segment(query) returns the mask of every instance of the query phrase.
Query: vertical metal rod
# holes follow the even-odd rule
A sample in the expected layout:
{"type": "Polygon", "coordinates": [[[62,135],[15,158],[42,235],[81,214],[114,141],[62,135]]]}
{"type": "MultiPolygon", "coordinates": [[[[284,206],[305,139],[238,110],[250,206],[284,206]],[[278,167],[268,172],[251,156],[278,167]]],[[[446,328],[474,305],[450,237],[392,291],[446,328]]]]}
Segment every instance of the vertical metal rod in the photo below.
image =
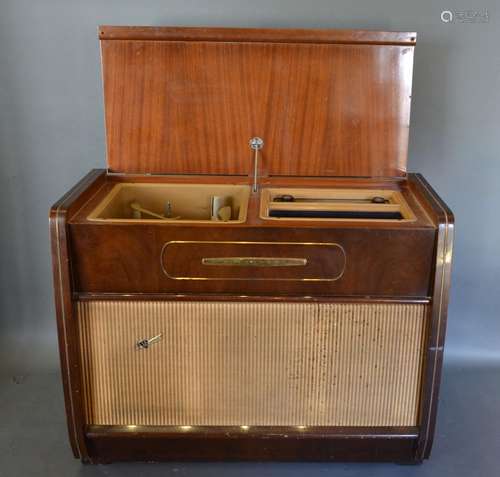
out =
{"type": "Polygon", "coordinates": [[[263,148],[264,142],[260,137],[253,137],[249,142],[250,148],[254,150],[254,173],[253,188],[253,192],[256,192],[258,187],[258,167],[259,151],[263,148]]]}
{"type": "Polygon", "coordinates": [[[257,183],[258,165],[258,161],[259,151],[260,150],[256,149],[254,151],[254,175],[253,188],[253,192],[257,192],[257,183]]]}

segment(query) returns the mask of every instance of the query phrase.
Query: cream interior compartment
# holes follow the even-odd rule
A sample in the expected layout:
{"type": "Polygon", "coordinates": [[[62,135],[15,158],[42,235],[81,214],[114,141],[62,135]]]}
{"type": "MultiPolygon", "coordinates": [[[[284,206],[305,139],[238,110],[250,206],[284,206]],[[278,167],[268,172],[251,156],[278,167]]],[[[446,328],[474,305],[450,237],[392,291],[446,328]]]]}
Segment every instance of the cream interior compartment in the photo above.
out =
{"type": "Polygon", "coordinates": [[[250,191],[250,186],[240,185],[199,184],[135,183],[121,183],[115,185],[107,195],[89,215],[87,220],[113,222],[196,222],[241,223],[246,221],[250,191]]]}
{"type": "Polygon", "coordinates": [[[293,188],[266,188],[262,190],[260,213],[261,219],[272,220],[281,220],[285,219],[302,220],[350,220],[407,221],[415,220],[415,216],[400,191],[380,189],[355,189],[293,188]]]}

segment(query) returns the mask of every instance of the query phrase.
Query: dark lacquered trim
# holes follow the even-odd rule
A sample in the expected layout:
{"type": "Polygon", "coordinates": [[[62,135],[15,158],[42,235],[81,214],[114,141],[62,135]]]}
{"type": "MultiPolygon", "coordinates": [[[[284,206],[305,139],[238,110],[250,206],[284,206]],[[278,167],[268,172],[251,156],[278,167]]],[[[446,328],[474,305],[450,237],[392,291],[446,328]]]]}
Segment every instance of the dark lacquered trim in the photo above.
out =
{"type": "Polygon", "coordinates": [[[314,461],[323,462],[340,461],[389,462],[420,463],[415,454],[416,439],[412,438],[382,435],[370,438],[363,436],[320,435],[316,436],[277,435],[247,436],[230,437],[207,434],[164,435],[160,433],[151,433],[144,435],[129,435],[123,434],[91,436],[87,438],[93,461],[97,463],[105,463],[121,461],[147,461],[151,462],[170,461],[314,461]]]}

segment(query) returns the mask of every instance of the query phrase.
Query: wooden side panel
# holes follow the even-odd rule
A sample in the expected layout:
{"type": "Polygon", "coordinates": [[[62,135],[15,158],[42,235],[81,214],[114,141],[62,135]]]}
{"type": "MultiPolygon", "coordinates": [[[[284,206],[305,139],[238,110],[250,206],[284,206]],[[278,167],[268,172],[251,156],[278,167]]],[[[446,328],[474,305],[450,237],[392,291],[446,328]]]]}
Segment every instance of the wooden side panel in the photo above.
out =
{"type": "Polygon", "coordinates": [[[438,229],[436,240],[435,264],[433,276],[432,293],[432,305],[427,333],[427,349],[425,361],[421,408],[422,424],[417,447],[417,458],[422,459],[429,457],[433,444],[443,361],[451,272],[454,231],[454,217],[452,212],[430,185],[420,174],[411,174],[409,178],[410,187],[423,199],[428,212],[436,222],[438,229]]]}
{"type": "Polygon", "coordinates": [[[265,141],[260,174],[303,176],[403,176],[406,170],[413,55],[413,44],[356,44],[296,43],[201,41],[103,39],[102,52],[109,169],[115,172],[190,174],[247,174],[251,172],[253,158],[247,141],[257,135],[265,141]]]}
{"type": "Polygon", "coordinates": [[[72,299],[72,279],[70,265],[70,247],[67,231],[67,222],[69,214],[79,207],[105,183],[105,174],[103,170],[94,169],[52,206],[49,213],[49,219],[53,273],[54,292],[61,368],[70,445],[75,456],[86,460],[88,456],[84,432],[84,415],[81,388],[82,383],[79,364],[78,341],[78,331],[74,317],[74,311],[72,299]]]}
{"type": "Polygon", "coordinates": [[[427,304],[307,304],[303,303],[149,302],[86,301],[77,303],[81,340],[80,344],[84,373],[87,423],[101,425],[198,426],[417,426],[421,375],[425,337],[427,304]],[[161,338],[146,349],[136,349],[136,342],[162,334],[161,338]]]}

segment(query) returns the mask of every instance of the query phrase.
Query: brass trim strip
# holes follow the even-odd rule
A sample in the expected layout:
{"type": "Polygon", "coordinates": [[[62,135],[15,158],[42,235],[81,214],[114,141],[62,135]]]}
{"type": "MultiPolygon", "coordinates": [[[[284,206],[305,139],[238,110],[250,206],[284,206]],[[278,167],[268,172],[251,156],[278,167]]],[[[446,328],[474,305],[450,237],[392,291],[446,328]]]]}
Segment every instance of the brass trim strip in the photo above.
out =
{"type": "Polygon", "coordinates": [[[307,259],[303,258],[288,258],[266,257],[210,257],[208,258],[202,258],[201,263],[208,266],[221,266],[266,267],[282,267],[303,266],[307,266],[307,259]]]}
{"type": "Polygon", "coordinates": [[[333,294],[327,295],[323,294],[307,295],[286,295],[288,296],[254,294],[226,293],[215,294],[211,293],[170,293],[166,292],[162,293],[117,293],[95,292],[73,292],[73,300],[84,301],[124,301],[128,302],[139,301],[199,301],[210,302],[223,300],[239,302],[243,301],[257,303],[262,302],[266,303],[283,302],[330,303],[385,303],[408,304],[429,304],[431,300],[429,296],[404,296],[374,295],[368,297],[364,295],[333,294]]]}
{"type": "Polygon", "coordinates": [[[343,426],[221,426],[208,426],[134,425],[97,425],[93,424],[86,427],[87,436],[93,437],[97,435],[114,434],[156,434],[160,433],[171,434],[196,434],[201,432],[205,435],[222,433],[227,436],[229,434],[245,435],[260,434],[281,436],[285,434],[316,435],[346,438],[360,437],[374,439],[379,437],[390,438],[401,438],[414,439],[418,437],[418,426],[405,426],[401,427],[393,426],[353,426],[349,427],[343,426]]]}
{"type": "Polygon", "coordinates": [[[347,256],[345,250],[340,244],[331,242],[286,242],[246,241],[193,241],[173,240],[165,243],[160,252],[160,265],[163,272],[169,279],[176,280],[183,280],[206,281],[210,280],[217,281],[225,280],[238,281],[287,281],[310,282],[332,282],[341,278],[344,274],[347,262],[347,256]],[[339,248],[342,253],[344,259],[342,268],[339,274],[331,278],[269,278],[247,277],[242,278],[238,277],[196,277],[174,276],[169,274],[164,263],[163,256],[168,246],[173,244],[221,244],[256,245],[291,245],[312,246],[335,247],[339,248]]]}

